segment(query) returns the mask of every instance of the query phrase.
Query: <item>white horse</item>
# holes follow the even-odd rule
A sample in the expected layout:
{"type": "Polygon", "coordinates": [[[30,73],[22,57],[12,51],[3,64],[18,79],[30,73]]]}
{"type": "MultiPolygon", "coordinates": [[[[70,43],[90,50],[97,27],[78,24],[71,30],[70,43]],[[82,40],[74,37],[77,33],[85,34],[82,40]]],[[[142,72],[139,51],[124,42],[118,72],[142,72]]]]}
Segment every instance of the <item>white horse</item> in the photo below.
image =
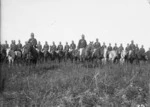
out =
{"type": "Polygon", "coordinates": [[[7,52],[7,56],[9,65],[9,68],[11,64],[12,66],[14,64],[15,54],[15,53],[12,49],[11,51],[9,47],[6,51],[7,52]]]}
{"type": "Polygon", "coordinates": [[[109,61],[114,62],[114,61],[117,56],[117,52],[114,50],[113,50],[108,53],[109,57],[109,61]]]}
{"type": "Polygon", "coordinates": [[[102,64],[106,64],[107,58],[107,50],[108,52],[107,48],[107,47],[103,49],[103,55],[102,64]]]}
{"type": "Polygon", "coordinates": [[[127,55],[127,51],[125,50],[124,49],[121,53],[120,63],[123,64],[125,61],[125,56],[127,55]]]}

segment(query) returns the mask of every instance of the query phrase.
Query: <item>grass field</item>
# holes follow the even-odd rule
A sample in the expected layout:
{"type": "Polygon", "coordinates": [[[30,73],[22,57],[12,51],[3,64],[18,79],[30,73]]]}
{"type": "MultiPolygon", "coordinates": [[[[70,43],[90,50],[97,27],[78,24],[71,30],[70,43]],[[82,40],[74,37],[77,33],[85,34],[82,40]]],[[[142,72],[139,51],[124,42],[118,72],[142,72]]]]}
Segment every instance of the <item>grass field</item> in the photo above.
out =
{"type": "Polygon", "coordinates": [[[150,107],[150,88],[149,90],[150,82],[150,64],[133,65],[127,64],[122,65],[118,64],[111,64],[98,67],[94,68],[88,68],[82,64],[63,63],[59,63],[61,64],[49,62],[42,64],[38,64],[35,68],[23,66],[18,67],[16,66],[8,68],[7,65],[0,66],[2,71],[7,72],[6,79],[5,89],[3,93],[0,98],[0,107],[130,107],[134,107],[135,104],[140,103],[144,103],[148,106],[145,107],[150,107]]]}

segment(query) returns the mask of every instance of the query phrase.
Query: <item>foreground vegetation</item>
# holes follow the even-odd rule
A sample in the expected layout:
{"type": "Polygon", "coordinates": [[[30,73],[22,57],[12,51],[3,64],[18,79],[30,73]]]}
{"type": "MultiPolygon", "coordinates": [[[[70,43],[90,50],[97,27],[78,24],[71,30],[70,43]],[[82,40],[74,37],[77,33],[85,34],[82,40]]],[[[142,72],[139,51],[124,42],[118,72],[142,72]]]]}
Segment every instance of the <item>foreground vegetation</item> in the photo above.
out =
{"type": "Polygon", "coordinates": [[[150,88],[149,90],[150,84],[150,64],[133,65],[127,64],[122,65],[118,64],[113,65],[113,64],[106,65],[94,68],[88,68],[82,64],[61,63],[62,64],[48,62],[50,63],[38,64],[35,68],[22,66],[18,67],[16,66],[8,68],[6,65],[1,66],[1,70],[7,72],[5,88],[4,92],[0,96],[0,107],[130,107],[134,107],[135,104],[141,103],[147,105],[147,107],[150,107],[150,88]]]}

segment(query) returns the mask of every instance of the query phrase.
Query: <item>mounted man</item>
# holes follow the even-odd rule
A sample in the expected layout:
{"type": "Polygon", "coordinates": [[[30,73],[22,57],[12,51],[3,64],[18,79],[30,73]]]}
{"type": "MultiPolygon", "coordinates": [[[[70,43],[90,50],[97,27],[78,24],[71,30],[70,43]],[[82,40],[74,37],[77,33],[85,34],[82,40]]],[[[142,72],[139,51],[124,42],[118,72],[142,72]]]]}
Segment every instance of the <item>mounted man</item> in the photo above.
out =
{"type": "Polygon", "coordinates": [[[28,52],[28,57],[29,63],[31,63],[35,65],[36,65],[38,57],[38,53],[36,49],[37,47],[37,41],[35,37],[34,39],[34,33],[31,33],[31,37],[28,41],[29,45],[28,50],[29,54],[28,52]]]}
{"type": "Polygon", "coordinates": [[[136,58],[135,47],[136,49],[136,47],[133,40],[132,40],[130,45],[129,46],[128,61],[129,59],[130,63],[134,63],[133,62],[136,58]]]}
{"type": "Polygon", "coordinates": [[[15,56],[15,51],[17,51],[17,45],[15,44],[15,40],[12,40],[11,43],[10,48],[7,49],[7,55],[9,66],[14,64],[15,59],[16,55],[15,56]]]}
{"type": "Polygon", "coordinates": [[[42,52],[42,46],[40,40],[37,45],[38,57],[39,62],[43,62],[42,61],[44,57],[44,54],[42,52]]]}
{"type": "Polygon", "coordinates": [[[149,50],[144,54],[146,54],[146,58],[149,63],[150,61],[150,47],[149,50]]]}
{"type": "Polygon", "coordinates": [[[49,47],[49,46],[46,40],[45,43],[43,47],[44,57],[44,61],[47,61],[47,59],[49,56],[49,51],[48,53],[49,47]]]}
{"type": "Polygon", "coordinates": [[[113,50],[115,50],[117,53],[118,49],[117,43],[115,43],[115,47],[114,45],[113,50]]]}
{"type": "Polygon", "coordinates": [[[17,43],[15,52],[16,58],[15,58],[18,65],[22,62],[22,45],[19,39],[18,41],[18,45],[17,43]]]}
{"type": "Polygon", "coordinates": [[[108,52],[112,51],[113,47],[112,49],[111,43],[109,43],[108,50],[108,52]]]}
{"type": "Polygon", "coordinates": [[[65,58],[63,59],[68,60],[69,56],[69,51],[70,47],[67,41],[66,44],[64,48],[64,50],[65,58]]]}
{"type": "Polygon", "coordinates": [[[51,57],[52,60],[55,60],[56,56],[57,47],[56,46],[54,41],[53,44],[50,48],[50,52],[52,56],[51,57]]]}
{"type": "Polygon", "coordinates": [[[10,50],[15,51],[17,50],[17,46],[14,39],[13,41],[12,39],[12,42],[10,46],[10,50]]]}
{"type": "Polygon", "coordinates": [[[145,61],[146,61],[146,54],[143,44],[139,50],[138,54],[137,55],[137,59],[139,63],[140,60],[145,61]]]}
{"type": "Polygon", "coordinates": [[[76,54],[75,56],[76,52],[76,45],[72,39],[72,43],[70,45],[69,53],[71,61],[73,62],[74,58],[75,60],[76,54]]]}
{"type": "Polygon", "coordinates": [[[87,44],[86,40],[85,39],[85,35],[84,34],[80,35],[83,37],[79,40],[78,45],[78,47],[80,59],[81,62],[82,60],[83,55],[82,55],[85,48],[86,48],[87,44]]]}
{"type": "Polygon", "coordinates": [[[116,42],[115,45],[112,50],[108,52],[108,55],[109,61],[114,62],[116,62],[118,54],[118,48],[116,42]]]}
{"type": "Polygon", "coordinates": [[[63,48],[63,46],[60,41],[59,44],[57,48],[57,53],[58,61],[60,62],[62,59],[64,55],[63,48]]]}
{"type": "Polygon", "coordinates": [[[98,38],[97,38],[95,43],[94,44],[94,48],[96,49],[101,48],[101,45],[98,38]]]}
{"type": "Polygon", "coordinates": [[[6,51],[9,47],[9,43],[8,45],[7,41],[5,41],[4,48],[6,51]]]}
{"type": "Polygon", "coordinates": [[[17,49],[18,51],[22,51],[22,45],[20,40],[18,40],[17,49]]]}
{"type": "Polygon", "coordinates": [[[128,42],[127,45],[125,49],[127,53],[129,52],[130,48],[130,46],[128,42]]]}
{"type": "Polygon", "coordinates": [[[70,45],[70,51],[72,51],[76,49],[76,45],[72,39],[72,43],[70,45]]]}
{"type": "Polygon", "coordinates": [[[28,41],[28,43],[31,43],[29,44],[35,48],[37,47],[37,41],[35,37],[34,39],[34,33],[31,33],[31,37],[28,41]]]}
{"type": "Polygon", "coordinates": [[[94,47],[93,45],[94,49],[92,55],[92,60],[97,59],[97,60],[100,59],[101,55],[101,45],[97,37],[95,44],[94,42],[94,47]]]}
{"type": "Polygon", "coordinates": [[[103,44],[101,48],[104,52],[104,49],[108,47],[106,45],[104,41],[103,44]]]}

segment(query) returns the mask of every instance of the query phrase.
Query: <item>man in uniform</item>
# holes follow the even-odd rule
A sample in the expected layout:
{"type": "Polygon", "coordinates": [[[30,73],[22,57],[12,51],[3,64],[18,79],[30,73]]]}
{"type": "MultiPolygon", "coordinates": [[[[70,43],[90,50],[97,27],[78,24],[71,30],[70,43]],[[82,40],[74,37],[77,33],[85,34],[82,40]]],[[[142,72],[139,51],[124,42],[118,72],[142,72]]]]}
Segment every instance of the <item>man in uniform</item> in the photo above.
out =
{"type": "Polygon", "coordinates": [[[42,50],[42,46],[40,40],[37,45],[37,49],[39,50],[40,53],[42,50]]]}
{"type": "Polygon", "coordinates": [[[132,40],[130,45],[129,48],[130,50],[135,51],[135,45],[133,40],[132,40]]]}
{"type": "Polygon", "coordinates": [[[63,46],[60,41],[59,44],[57,48],[58,51],[63,51],[63,46]]]}
{"type": "Polygon", "coordinates": [[[86,48],[87,44],[87,42],[86,42],[84,34],[82,34],[82,39],[79,40],[78,45],[78,49],[85,48],[86,48]]]}
{"type": "Polygon", "coordinates": [[[71,44],[70,43],[70,48],[71,50],[75,50],[76,49],[76,45],[73,40],[71,44]]]}
{"type": "Polygon", "coordinates": [[[8,42],[7,44],[7,40],[6,42],[5,40],[4,49],[8,49],[9,47],[8,42]]]}
{"type": "Polygon", "coordinates": [[[138,54],[139,53],[139,49],[138,44],[136,44],[135,49],[135,53],[138,54]]]}
{"type": "Polygon", "coordinates": [[[30,42],[30,46],[31,45],[35,48],[36,48],[37,42],[37,41],[34,37],[34,33],[31,33],[31,37],[28,42],[29,44],[30,42]]]}
{"type": "Polygon", "coordinates": [[[127,45],[125,49],[128,54],[129,51],[129,47],[130,49],[129,44],[128,42],[127,45]]]}
{"type": "Polygon", "coordinates": [[[49,46],[46,40],[44,47],[43,45],[43,48],[44,52],[48,52],[49,48],[49,46]]]}
{"type": "Polygon", "coordinates": [[[121,44],[123,43],[121,43],[118,49],[119,54],[121,54],[121,53],[124,49],[123,45],[121,44]]]}
{"type": "Polygon", "coordinates": [[[54,41],[53,44],[50,49],[50,53],[51,51],[52,53],[56,51],[57,49],[54,41]]]}
{"type": "Polygon", "coordinates": [[[113,50],[118,51],[117,43],[115,43],[115,47],[114,45],[113,50]]]}
{"type": "Polygon", "coordinates": [[[97,37],[95,44],[94,42],[94,48],[97,49],[101,47],[101,45],[97,37]]]}
{"type": "Polygon", "coordinates": [[[145,56],[145,50],[143,44],[139,50],[139,54],[143,57],[145,56]]]}
{"type": "Polygon", "coordinates": [[[18,40],[17,49],[17,50],[21,51],[22,49],[22,45],[20,41],[21,40],[18,40]]]}
{"type": "Polygon", "coordinates": [[[146,58],[148,61],[149,63],[150,61],[150,47],[149,49],[146,53],[146,58]]]}
{"type": "Polygon", "coordinates": [[[68,43],[67,41],[64,49],[65,52],[69,52],[69,48],[70,48],[68,44],[68,43]]]}
{"type": "Polygon", "coordinates": [[[28,45],[28,42],[26,40],[25,43],[23,47],[23,48],[27,49],[28,45]]]}
{"type": "Polygon", "coordinates": [[[109,52],[112,51],[112,47],[110,42],[109,44],[108,49],[109,52]]]}
{"type": "Polygon", "coordinates": [[[14,39],[13,41],[12,39],[12,43],[10,47],[11,50],[16,51],[17,50],[17,46],[14,39]]]}
{"type": "Polygon", "coordinates": [[[107,47],[104,41],[103,44],[101,48],[103,50],[105,50],[103,49],[107,47]]]}

